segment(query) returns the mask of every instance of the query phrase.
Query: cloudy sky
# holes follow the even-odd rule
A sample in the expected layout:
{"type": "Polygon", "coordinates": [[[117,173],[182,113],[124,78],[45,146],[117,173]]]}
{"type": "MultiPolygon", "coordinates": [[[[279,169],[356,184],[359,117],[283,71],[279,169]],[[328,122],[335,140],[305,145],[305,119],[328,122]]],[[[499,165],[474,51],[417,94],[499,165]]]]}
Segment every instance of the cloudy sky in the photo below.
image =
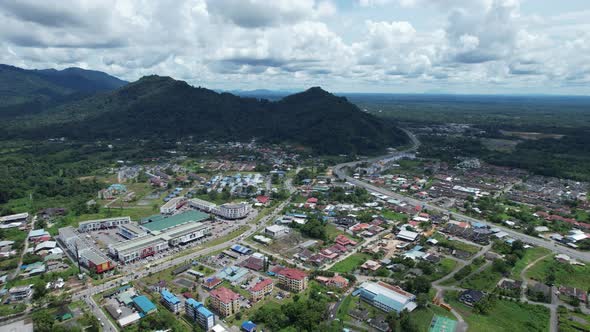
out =
{"type": "Polygon", "coordinates": [[[74,66],[104,71],[130,81],[147,74],[167,75],[197,85],[219,89],[300,89],[318,85],[335,92],[377,92],[520,93],[590,94],[590,0],[580,0],[239,0],[69,0],[49,1],[27,0],[0,0],[0,62],[27,68],[63,68],[74,66]]]}

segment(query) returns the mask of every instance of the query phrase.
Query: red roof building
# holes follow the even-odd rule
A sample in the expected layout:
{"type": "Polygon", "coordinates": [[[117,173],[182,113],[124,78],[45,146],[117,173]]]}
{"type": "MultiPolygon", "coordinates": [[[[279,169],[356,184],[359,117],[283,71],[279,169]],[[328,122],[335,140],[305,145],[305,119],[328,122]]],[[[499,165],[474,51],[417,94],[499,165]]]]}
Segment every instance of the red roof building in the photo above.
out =
{"type": "Polygon", "coordinates": [[[220,315],[224,317],[229,316],[238,312],[239,308],[239,296],[240,295],[225,287],[218,287],[220,288],[211,291],[210,294],[211,302],[213,309],[217,311],[220,315]]]}
{"type": "Polygon", "coordinates": [[[269,294],[273,292],[274,286],[272,279],[268,278],[256,283],[252,288],[248,289],[251,294],[253,303],[254,302],[256,302],[262,299],[267,294],[269,294]]]}
{"type": "Polygon", "coordinates": [[[261,196],[257,196],[256,199],[259,203],[263,204],[267,204],[268,203],[270,198],[267,196],[259,195],[261,196]]]}
{"type": "Polygon", "coordinates": [[[312,198],[308,198],[306,202],[310,204],[316,204],[318,201],[318,199],[314,197],[310,197],[312,198]]]}
{"type": "Polygon", "coordinates": [[[291,268],[283,268],[276,273],[279,279],[279,285],[290,291],[294,292],[298,292],[302,291],[307,288],[308,277],[305,272],[297,269],[291,268]]]}
{"type": "Polygon", "coordinates": [[[348,238],[342,234],[340,234],[335,238],[335,242],[340,245],[345,246],[352,245],[350,246],[354,246],[358,243],[348,238]]]}

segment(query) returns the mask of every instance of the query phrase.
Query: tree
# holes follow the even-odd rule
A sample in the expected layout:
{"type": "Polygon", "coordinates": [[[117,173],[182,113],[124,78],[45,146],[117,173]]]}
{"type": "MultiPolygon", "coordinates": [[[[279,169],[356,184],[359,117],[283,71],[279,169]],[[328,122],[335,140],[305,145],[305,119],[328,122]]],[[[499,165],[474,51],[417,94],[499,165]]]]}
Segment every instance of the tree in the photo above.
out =
{"type": "Polygon", "coordinates": [[[55,322],[54,318],[49,312],[45,310],[41,310],[34,313],[32,316],[35,331],[44,332],[52,332],[55,322]]]}
{"type": "Polygon", "coordinates": [[[430,300],[429,295],[426,293],[420,293],[417,295],[417,299],[416,301],[419,307],[423,307],[422,308],[427,306],[430,300]]]}
{"type": "Polygon", "coordinates": [[[35,283],[34,282],[33,289],[34,293],[33,294],[33,299],[39,299],[44,297],[47,292],[47,290],[43,281],[40,280],[35,283]]]}

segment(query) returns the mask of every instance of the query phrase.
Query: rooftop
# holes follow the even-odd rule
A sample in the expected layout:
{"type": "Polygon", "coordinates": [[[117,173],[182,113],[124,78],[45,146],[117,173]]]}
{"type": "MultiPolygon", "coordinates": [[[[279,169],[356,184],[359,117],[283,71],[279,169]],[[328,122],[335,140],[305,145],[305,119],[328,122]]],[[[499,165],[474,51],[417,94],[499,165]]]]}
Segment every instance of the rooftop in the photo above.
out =
{"type": "Polygon", "coordinates": [[[154,310],[156,310],[156,307],[154,303],[150,301],[147,297],[142,295],[143,296],[138,296],[133,299],[133,301],[139,308],[143,313],[148,313],[154,310]]]}
{"type": "Polygon", "coordinates": [[[307,277],[307,274],[303,271],[297,269],[289,268],[284,268],[277,272],[278,275],[282,275],[290,279],[302,280],[307,277]]]}
{"type": "Polygon", "coordinates": [[[209,218],[208,214],[198,211],[187,211],[176,215],[165,217],[167,216],[156,215],[145,218],[143,221],[147,220],[148,222],[142,224],[141,226],[151,231],[162,231],[174,227],[187,223],[192,222],[200,222],[209,218]]]}
{"type": "Polygon", "coordinates": [[[220,287],[220,288],[210,291],[210,295],[218,299],[223,303],[229,303],[234,301],[238,299],[240,295],[236,293],[229,289],[224,287],[220,287]]]}
{"type": "Polygon", "coordinates": [[[167,290],[165,289],[163,289],[160,293],[162,297],[166,302],[174,304],[180,303],[180,300],[173,294],[167,290]]]}

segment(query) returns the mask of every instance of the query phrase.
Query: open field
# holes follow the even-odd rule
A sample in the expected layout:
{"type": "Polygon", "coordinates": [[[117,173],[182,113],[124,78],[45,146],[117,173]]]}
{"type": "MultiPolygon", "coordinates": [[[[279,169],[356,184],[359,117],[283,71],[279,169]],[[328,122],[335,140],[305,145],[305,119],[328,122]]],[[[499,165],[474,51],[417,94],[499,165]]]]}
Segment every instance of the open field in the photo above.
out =
{"type": "Polygon", "coordinates": [[[474,254],[476,253],[481,249],[477,246],[466,243],[462,241],[454,240],[450,240],[446,238],[443,234],[437,232],[433,234],[433,238],[439,241],[438,245],[458,250],[460,250],[474,254]]]}
{"type": "Polygon", "coordinates": [[[518,260],[512,270],[511,275],[511,279],[519,279],[521,271],[529,264],[539,258],[550,253],[550,250],[540,247],[533,247],[535,248],[530,248],[526,250],[524,255],[522,259],[518,260]]]}
{"type": "Polygon", "coordinates": [[[502,277],[502,275],[498,272],[493,271],[492,264],[478,273],[470,276],[466,278],[460,283],[460,287],[467,289],[473,289],[485,291],[489,291],[493,289],[502,277]]]}
{"type": "Polygon", "coordinates": [[[355,253],[331,267],[330,270],[331,271],[342,273],[348,273],[353,271],[361,265],[367,260],[371,258],[369,255],[362,253],[355,253]]]}
{"type": "Polygon", "coordinates": [[[429,307],[416,309],[410,313],[410,316],[417,325],[419,332],[428,332],[432,318],[436,315],[447,317],[456,320],[452,313],[438,306],[432,304],[428,306],[429,307]]]}
{"type": "Polygon", "coordinates": [[[497,332],[501,331],[514,332],[545,331],[549,331],[549,309],[541,306],[502,300],[496,300],[495,304],[488,314],[485,315],[473,313],[473,309],[457,301],[457,292],[449,292],[445,296],[451,306],[461,314],[469,326],[469,331],[486,332],[497,332]]]}
{"type": "Polygon", "coordinates": [[[542,260],[527,270],[526,277],[535,280],[542,282],[546,281],[548,276],[553,272],[555,276],[555,284],[558,285],[568,285],[567,286],[580,288],[586,290],[590,284],[590,265],[580,266],[575,266],[564,263],[557,262],[554,258],[550,256],[542,260]]]}

